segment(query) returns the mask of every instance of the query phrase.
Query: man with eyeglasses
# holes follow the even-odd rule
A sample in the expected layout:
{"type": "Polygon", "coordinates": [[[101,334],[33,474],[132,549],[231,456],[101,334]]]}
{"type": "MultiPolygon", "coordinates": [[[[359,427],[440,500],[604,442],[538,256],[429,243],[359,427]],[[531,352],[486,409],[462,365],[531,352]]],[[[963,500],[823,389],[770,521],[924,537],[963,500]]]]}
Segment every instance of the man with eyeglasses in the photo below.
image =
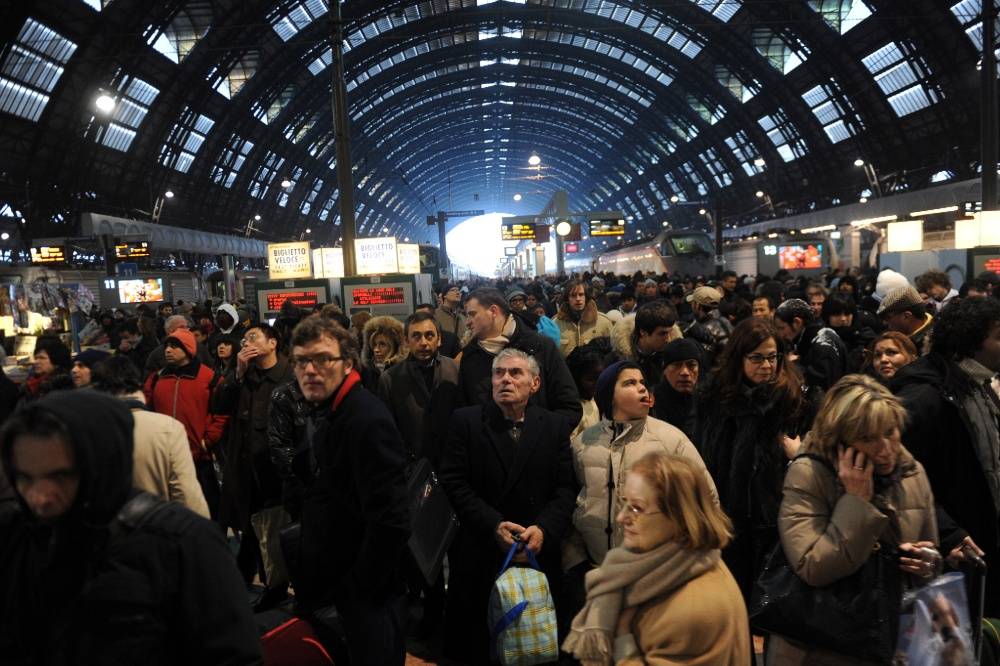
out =
{"type": "Polygon", "coordinates": [[[665,364],[662,381],[654,388],[653,416],[675,426],[691,439],[694,430],[693,410],[694,404],[694,395],[698,385],[703,357],[700,345],[691,339],[683,338],[669,343],[663,352],[665,364]]]}
{"type": "Polygon", "coordinates": [[[240,548],[237,558],[246,583],[252,582],[254,575],[258,574],[268,589],[255,604],[255,611],[259,612],[274,607],[287,597],[288,574],[280,548],[279,529],[290,521],[282,506],[282,484],[269,455],[267,427],[271,396],[277,388],[294,377],[290,364],[276,352],[279,344],[277,332],[265,322],[253,326],[244,333],[235,365],[230,367],[216,391],[215,412],[229,415],[228,433],[223,446],[225,451],[220,523],[241,533],[240,548]]]}
{"type": "MultiPolygon", "coordinates": [[[[516,540],[535,555],[547,579],[560,612],[561,539],[568,530],[576,491],[569,441],[570,426],[562,416],[528,402],[541,386],[540,367],[535,358],[517,349],[508,348],[498,352],[491,363],[491,402],[455,411],[451,421],[440,476],[462,526],[451,550],[445,641],[445,655],[464,664],[489,664],[489,635],[485,616],[495,575],[516,540]]],[[[524,553],[518,555],[515,561],[527,561],[524,553]]]]}
{"type": "Polygon", "coordinates": [[[405,658],[405,598],[401,566],[409,533],[409,518],[404,471],[406,448],[387,407],[361,384],[357,343],[351,334],[336,323],[321,317],[308,317],[292,333],[292,364],[303,398],[314,406],[311,439],[312,472],[305,484],[301,513],[301,540],[295,596],[300,612],[308,616],[332,604],[337,609],[352,666],[403,665],[405,658]]]}

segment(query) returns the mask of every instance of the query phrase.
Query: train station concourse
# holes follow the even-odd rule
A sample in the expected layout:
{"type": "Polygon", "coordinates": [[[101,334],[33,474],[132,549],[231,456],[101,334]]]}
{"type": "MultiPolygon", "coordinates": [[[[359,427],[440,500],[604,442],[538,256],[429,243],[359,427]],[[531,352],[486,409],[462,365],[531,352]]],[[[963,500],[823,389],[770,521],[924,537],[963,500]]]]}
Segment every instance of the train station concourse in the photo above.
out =
{"type": "Polygon", "coordinates": [[[1000,219],[999,0],[20,0],[0,3],[0,664],[18,666],[569,664],[758,666],[1000,664],[1000,219]]]}

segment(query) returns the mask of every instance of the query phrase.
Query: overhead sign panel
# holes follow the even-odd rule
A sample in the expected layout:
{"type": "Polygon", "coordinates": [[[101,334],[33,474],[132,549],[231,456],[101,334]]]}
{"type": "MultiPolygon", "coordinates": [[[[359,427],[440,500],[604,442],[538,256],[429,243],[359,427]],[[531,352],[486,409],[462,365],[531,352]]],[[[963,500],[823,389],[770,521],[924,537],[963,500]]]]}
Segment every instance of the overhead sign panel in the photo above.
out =
{"type": "Polygon", "coordinates": [[[293,242],[289,243],[271,243],[267,245],[268,257],[269,279],[274,280],[305,278],[312,278],[311,254],[309,242],[293,242]]]}
{"type": "Polygon", "coordinates": [[[378,237],[374,238],[360,238],[355,240],[355,251],[357,266],[358,275],[390,274],[398,272],[398,256],[397,245],[395,237],[378,237]]]}
{"type": "Polygon", "coordinates": [[[532,224],[514,223],[502,223],[502,229],[501,240],[509,241],[512,240],[536,240],[536,226],[532,224]]]}
{"type": "Polygon", "coordinates": [[[50,246],[34,246],[30,248],[31,262],[34,264],[46,265],[57,264],[65,264],[68,260],[68,254],[66,246],[59,246],[54,245],[50,246]]]}
{"type": "Polygon", "coordinates": [[[623,236],[625,233],[625,226],[626,224],[624,219],[593,219],[589,221],[589,236],[623,236]]]}
{"type": "Polygon", "coordinates": [[[339,278],[344,277],[343,254],[342,248],[317,248],[312,251],[312,257],[314,276],[316,278],[339,278]]]}
{"type": "Polygon", "coordinates": [[[420,253],[418,244],[399,243],[397,246],[397,258],[398,272],[405,274],[419,274],[421,270],[420,253]]]}
{"type": "Polygon", "coordinates": [[[150,256],[149,244],[145,241],[130,241],[128,242],[121,242],[115,245],[115,250],[116,258],[121,259],[130,259],[141,258],[150,256]]]}

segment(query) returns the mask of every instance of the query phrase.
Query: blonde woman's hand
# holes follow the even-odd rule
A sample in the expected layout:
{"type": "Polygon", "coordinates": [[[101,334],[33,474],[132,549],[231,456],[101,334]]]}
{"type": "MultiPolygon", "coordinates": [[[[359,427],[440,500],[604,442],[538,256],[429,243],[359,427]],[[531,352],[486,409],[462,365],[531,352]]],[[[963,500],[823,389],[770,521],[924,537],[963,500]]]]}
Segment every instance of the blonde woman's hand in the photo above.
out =
{"type": "Polygon", "coordinates": [[[791,437],[782,433],[781,440],[782,447],[786,458],[790,460],[794,459],[798,452],[801,446],[801,440],[799,436],[791,437]]]}
{"type": "Polygon", "coordinates": [[[874,464],[861,452],[851,447],[840,446],[838,457],[838,477],[843,485],[846,493],[859,497],[869,502],[874,494],[874,464]]]}

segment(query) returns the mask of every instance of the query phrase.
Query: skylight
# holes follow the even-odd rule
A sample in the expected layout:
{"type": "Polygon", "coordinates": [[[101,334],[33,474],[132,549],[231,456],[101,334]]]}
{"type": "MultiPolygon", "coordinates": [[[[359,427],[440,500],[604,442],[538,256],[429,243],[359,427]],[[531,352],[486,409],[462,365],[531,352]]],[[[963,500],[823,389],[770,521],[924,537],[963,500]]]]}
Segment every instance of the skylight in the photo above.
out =
{"type": "Polygon", "coordinates": [[[49,95],[54,89],[64,71],[64,66],[72,56],[77,47],[74,43],[30,17],[22,27],[15,41],[11,46],[4,61],[0,65],[0,110],[33,121],[38,120],[49,100],[49,95]]]}

